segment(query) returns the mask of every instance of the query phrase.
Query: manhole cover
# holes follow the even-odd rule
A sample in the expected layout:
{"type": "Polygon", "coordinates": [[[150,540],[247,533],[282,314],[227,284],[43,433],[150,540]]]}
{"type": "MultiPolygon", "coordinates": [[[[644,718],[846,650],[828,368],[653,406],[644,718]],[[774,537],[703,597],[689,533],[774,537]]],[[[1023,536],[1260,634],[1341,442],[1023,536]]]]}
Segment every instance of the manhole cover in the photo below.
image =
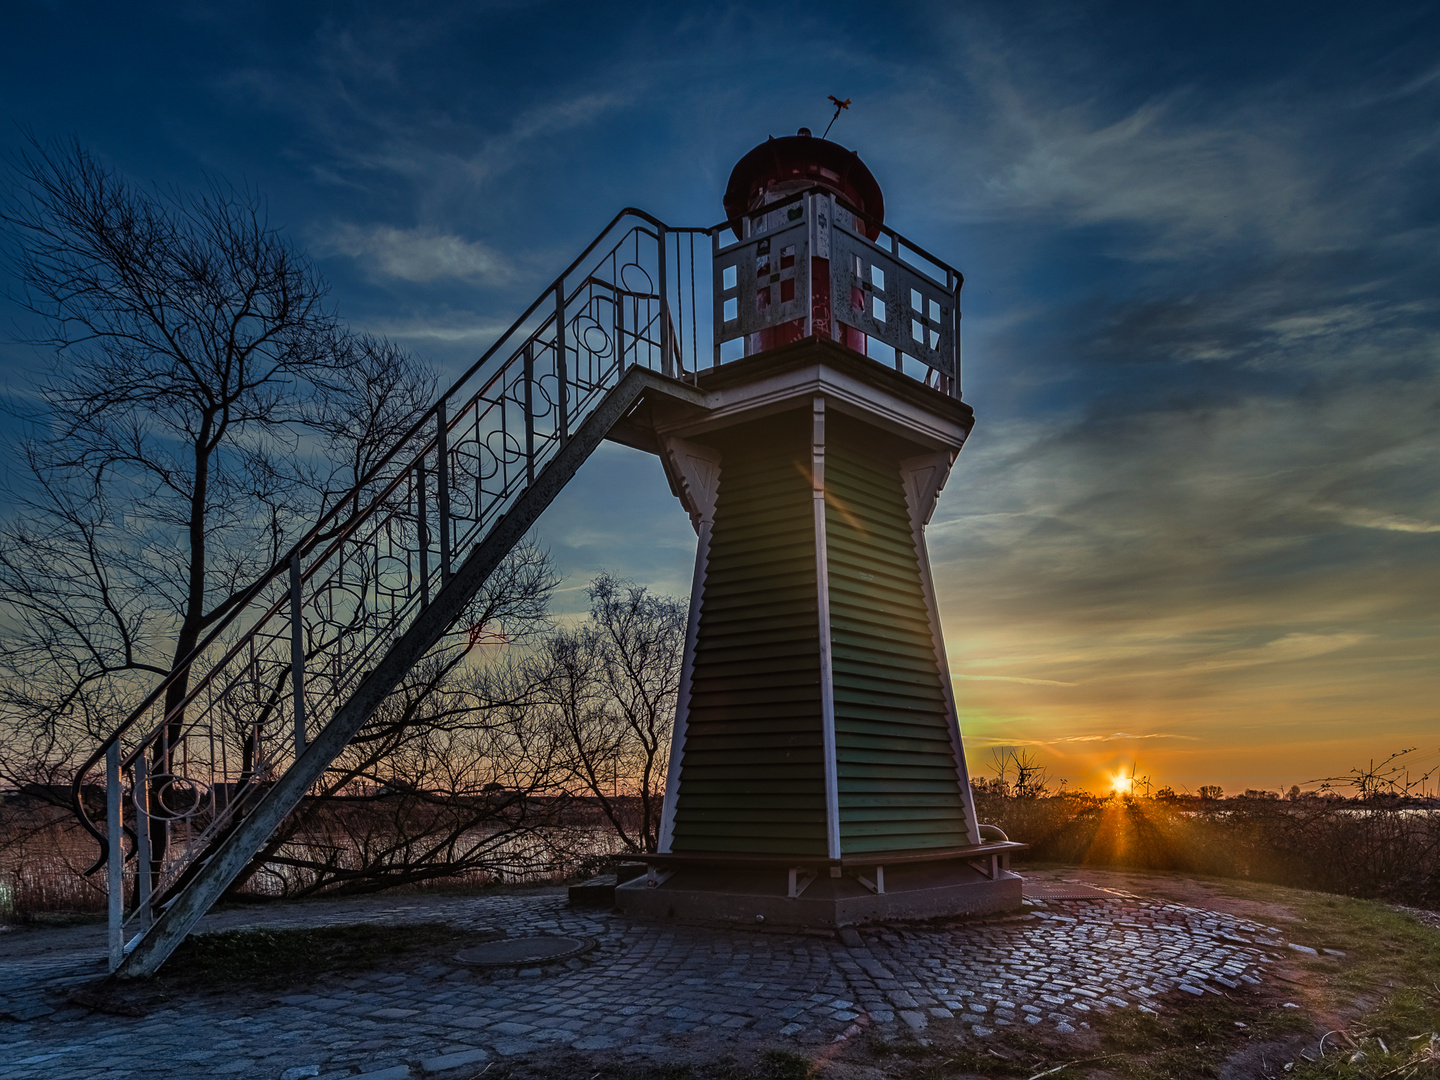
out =
{"type": "Polygon", "coordinates": [[[551,963],[579,955],[595,947],[596,943],[593,938],[541,935],[525,937],[508,938],[484,943],[459,951],[454,957],[460,962],[478,966],[518,966],[551,963]]]}

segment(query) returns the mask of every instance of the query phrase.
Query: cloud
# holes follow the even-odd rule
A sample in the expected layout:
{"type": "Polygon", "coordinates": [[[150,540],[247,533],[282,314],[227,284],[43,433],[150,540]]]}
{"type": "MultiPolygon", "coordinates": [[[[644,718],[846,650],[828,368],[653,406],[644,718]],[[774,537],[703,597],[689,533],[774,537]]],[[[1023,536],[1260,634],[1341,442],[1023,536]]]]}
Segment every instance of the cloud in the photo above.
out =
{"type": "Polygon", "coordinates": [[[404,230],[382,225],[366,227],[344,223],[336,226],[318,240],[316,247],[321,254],[339,253],[357,260],[371,277],[385,277],[420,283],[449,279],[477,281],[491,285],[508,284],[516,274],[510,261],[481,243],[431,229],[404,230]]]}
{"type": "Polygon", "coordinates": [[[1182,119],[1184,92],[1150,100],[1109,122],[1083,103],[1060,107],[1032,99],[1031,92],[999,82],[990,91],[1001,108],[997,119],[1010,134],[1007,161],[991,175],[982,197],[996,211],[1046,214],[1073,226],[1142,225],[1154,230],[1154,235],[1132,253],[1148,258],[1194,259],[1197,246],[1252,240],[1258,233],[1274,243],[1307,248],[1318,242],[1335,244],[1339,225],[1318,202],[1293,134],[1275,114],[1230,115],[1215,123],[1182,119]]]}
{"type": "Polygon", "coordinates": [[[1061,738],[1055,741],[1064,743],[1107,742],[1129,742],[1138,740],[1161,739],[1187,740],[1191,741],[1198,740],[1197,736],[1158,732],[1147,734],[1134,734],[1123,732],[1116,732],[1112,734],[1095,734],[1071,736],[1061,738]]]}
{"type": "Polygon", "coordinates": [[[1351,647],[1366,640],[1369,634],[1350,632],[1325,634],[1296,631],[1259,646],[1231,651],[1192,665],[1195,670],[1212,671],[1266,664],[1291,662],[1309,659],[1351,647]]]}
{"type": "Polygon", "coordinates": [[[511,323],[467,312],[445,312],[430,316],[422,316],[365,322],[359,328],[378,335],[400,341],[425,341],[448,345],[464,345],[473,348],[492,342],[511,327],[511,323]]]}
{"type": "Polygon", "coordinates": [[[1037,678],[1014,676],[992,675],[975,675],[957,674],[952,676],[955,680],[1006,682],[1028,685],[1043,685],[1069,687],[1077,685],[1077,683],[1037,678]]]}
{"type": "Polygon", "coordinates": [[[1409,200],[1405,167],[1434,152],[1434,134],[1417,124],[1422,108],[1394,109],[1393,97],[1432,94],[1440,74],[1429,64],[1397,90],[1405,62],[1348,64],[1343,77],[1318,79],[1319,57],[1277,56],[1240,77],[1188,69],[1161,76],[1132,49],[1106,48],[1105,35],[1066,21],[1090,19],[1073,6],[1045,15],[1047,26],[960,9],[936,27],[945,44],[929,70],[898,76],[890,113],[914,117],[914,123],[876,129],[871,136],[914,163],[913,176],[930,178],[930,189],[911,202],[960,222],[1087,230],[1085,240],[1109,255],[1179,266],[1240,250],[1292,253],[1342,250],[1367,243],[1394,224],[1394,209],[1409,200]]]}
{"type": "Polygon", "coordinates": [[[1380,511],[1361,507],[1349,507],[1332,504],[1319,504],[1316,509],[1333,515],[1344,524],[1362,528],[1408,533],[1440,533],[1440,524],[1413,519],[1397,513],[1380,511]]]}

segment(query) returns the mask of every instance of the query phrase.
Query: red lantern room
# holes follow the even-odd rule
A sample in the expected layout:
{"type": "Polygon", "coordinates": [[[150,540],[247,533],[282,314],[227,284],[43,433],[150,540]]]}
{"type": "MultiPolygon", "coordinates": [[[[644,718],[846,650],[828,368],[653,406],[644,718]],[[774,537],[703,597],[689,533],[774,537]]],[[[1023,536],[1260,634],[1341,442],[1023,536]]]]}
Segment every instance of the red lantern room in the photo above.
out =
{"type": "MultiPolygon", "coordinates": [[[[831,310],[830,228],[844,229],[876,241],[883,225],[884,203],[880,186],[856,152],[815,136],[805,127],[795,136],[769,139],[748,152],[733,168],[724,198],[724,210],[738,239],[747,240],[766,230],[775,234],[804,215],[800,201],[805,193],[820,189],[835,195],[832,222],[819,213],[810,241],[809,278],[796,283],[796,245],[779,243],[776,251],[764,240],[757,244],[754,302],[756,316],[764,322],[773,304],[792,304],[808,292],[810,313],[747,334],[746,352],[751,354],[795,342],[810,334],[835,340],[863,354],[866,350],[866,334],[831,310]]],[[[857,311],[868,303],[860,282],[852,283],[849,300],[857,311]]]]}

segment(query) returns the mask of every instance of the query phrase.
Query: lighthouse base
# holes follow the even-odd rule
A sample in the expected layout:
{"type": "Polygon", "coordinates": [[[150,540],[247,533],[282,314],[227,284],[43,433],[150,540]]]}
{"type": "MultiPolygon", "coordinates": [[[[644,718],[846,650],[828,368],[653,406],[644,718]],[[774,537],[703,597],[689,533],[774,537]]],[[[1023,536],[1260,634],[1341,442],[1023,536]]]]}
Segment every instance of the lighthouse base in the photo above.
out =
{"type": "Polygon", "coordinates": [[[710,922],[828,928],[894,920],[980,915],[1018,909],[1021,905],[1021,878],[1003,868],[985,874],[968,860],[922,862],[878,867],[840,868],[840,876],[832,876],[831,867],[803,868],[678,864],[674,869],[658,868],[615,888],[615,906],[629,916],[648,921],[710,922]]]}

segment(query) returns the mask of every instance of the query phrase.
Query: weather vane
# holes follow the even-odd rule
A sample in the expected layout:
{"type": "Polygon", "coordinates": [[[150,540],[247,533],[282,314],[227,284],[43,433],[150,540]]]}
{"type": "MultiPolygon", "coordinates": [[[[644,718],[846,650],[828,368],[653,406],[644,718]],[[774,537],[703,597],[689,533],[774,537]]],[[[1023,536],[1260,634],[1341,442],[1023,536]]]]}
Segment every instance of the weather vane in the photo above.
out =
{"type": "Polygon", "coordinates": [[[827,127],[822,135],[822,139],[828,136],[828,132],[838,118],[842,110],[848,110],[852,100],[848,98],[842,100],[833,95],[828,95],[829,100],[836,105],[835,113],[827,127]]]}

